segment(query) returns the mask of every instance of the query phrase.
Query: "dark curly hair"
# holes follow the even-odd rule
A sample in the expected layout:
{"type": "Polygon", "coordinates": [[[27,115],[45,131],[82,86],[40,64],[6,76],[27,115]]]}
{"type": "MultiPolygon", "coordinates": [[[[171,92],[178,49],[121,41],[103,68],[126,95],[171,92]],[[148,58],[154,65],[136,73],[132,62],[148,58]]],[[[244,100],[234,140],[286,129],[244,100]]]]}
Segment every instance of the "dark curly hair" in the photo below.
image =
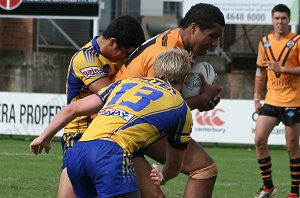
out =
{"type": "Polygon", "coordinates": [[[136,48],[140,46],[145,40],[145,38],[143,30],[138,20],[133,17],[128,15],[124,15],[119,17],[112,21],[106,29],[102,34],[102,36],[106,39],[112,38],[116,38],[116,42],[118,46],[118,48],[123,48],[121,47],[128,48],[132,47],[136,48]]]}
{"type": "Polygon", "coordinates": [[[223,28],[225,25],[225,21],[223,13],[222,13],[218,7],[208,4],[202,3],[198,3],[190,8],[190,9],[186,14],[183,19],[181,19],[178,26],[184,29],[187,28],[190,24],[194,22],[195,23],[203,30],[209,28],[214,24],[216,23],[222,26],[223,28]]]}

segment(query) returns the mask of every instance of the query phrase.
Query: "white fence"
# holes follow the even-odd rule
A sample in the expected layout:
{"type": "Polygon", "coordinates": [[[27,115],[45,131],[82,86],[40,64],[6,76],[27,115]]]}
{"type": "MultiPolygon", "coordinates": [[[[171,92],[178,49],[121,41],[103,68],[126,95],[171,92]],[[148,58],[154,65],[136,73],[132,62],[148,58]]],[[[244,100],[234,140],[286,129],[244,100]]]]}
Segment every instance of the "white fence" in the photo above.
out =
{"type": "MultiPolygon", "coordinates": [[[[229,100],[223,99],[213,110],[206,112],[193,111],[194,124],[193,128],[192,137],[199,142],[224,143],[253,144],[254,142],[255,120],[257,115],[253,113],[254,109],[254,104],[252,100],[229,100]]],[[[42,132],[53,117],[62,107],[66,105],[66,99],[64,94],[47,94],[25,93],[0,92],[0,134],[25,135],[38,135],[42,132]]],[[[269,143],[275,145],[285,145],[284,126],[281,124],[274,128],[269,140],[269,143]]],[[[61,136],[62,132],[61,130],[56,136],[61,136]]]]}

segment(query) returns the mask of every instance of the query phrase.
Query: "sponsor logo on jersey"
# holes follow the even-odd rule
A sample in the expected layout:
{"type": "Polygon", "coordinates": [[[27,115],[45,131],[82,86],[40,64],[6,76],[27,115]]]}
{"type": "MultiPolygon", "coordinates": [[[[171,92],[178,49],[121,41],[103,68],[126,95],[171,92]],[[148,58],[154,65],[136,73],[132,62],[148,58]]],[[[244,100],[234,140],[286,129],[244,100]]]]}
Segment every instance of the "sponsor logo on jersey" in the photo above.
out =
{"type": "Polygon", "coordinates": [[[260,56],[258,56],[257,59],[257,61],[260,61],[260,56]]]}
{"type": "Polygon", "coordinates": [[[127,112],[123,110],[119,109],[113,109],[107,108],[105,109],[101,109],[98,114],[110,116],[117,116],[127,121],[128,121],[135,115],[130,114],[127,112]]]}
{"type": "Polygon", "coordinates": [[[286,46],[288,47],[286,48],[292,48],[295,44],[295,42],[293,41],[289,41],[286,46]]]}
{"type": "Polygon", "coordinates": [[[269,48],[271,45],[269,41],[265,41],[264,44],[264,48],[269,48]]]}
{"type": "Polygon", "coordinates": [[[86,77],[84,78],[89,78],[95,76],[100,76],[104,74],[105,76],[105,73],[102,68],[95,66],[89,66],[91,67],[87,67],[80,70],[80,72],[86,77]]]}

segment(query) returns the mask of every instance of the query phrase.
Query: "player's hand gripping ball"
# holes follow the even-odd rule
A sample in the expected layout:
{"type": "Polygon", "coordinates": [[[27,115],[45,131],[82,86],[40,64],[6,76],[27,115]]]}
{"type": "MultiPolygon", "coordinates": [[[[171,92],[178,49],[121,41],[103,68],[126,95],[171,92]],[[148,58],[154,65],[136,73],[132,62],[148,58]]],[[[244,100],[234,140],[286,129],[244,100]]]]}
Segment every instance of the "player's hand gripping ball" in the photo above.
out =
{"type": "Polygon", "coordinates": [[[215,77],[215,71],[212,65],[206,62],[200,62],[192,65],[191,70],[191,71],[186,78],[184,83],[181,89],[181,91],[183,98],[185,98],[197,95],[201,92],[200,91],[202,84],[199,74],[201,72],[208,84],[212,85],[214,81],[215,77]]]}

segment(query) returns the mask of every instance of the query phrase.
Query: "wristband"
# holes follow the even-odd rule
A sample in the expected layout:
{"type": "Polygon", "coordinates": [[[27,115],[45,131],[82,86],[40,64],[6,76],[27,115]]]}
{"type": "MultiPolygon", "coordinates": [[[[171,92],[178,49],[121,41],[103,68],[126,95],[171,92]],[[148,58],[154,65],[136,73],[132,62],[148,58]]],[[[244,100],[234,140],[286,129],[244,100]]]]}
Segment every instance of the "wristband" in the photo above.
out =
{"type": "Polygon", "coordinates": [[[254,101],[259,101],[261,97],[261,94],[254,93],[254,101]]]}

